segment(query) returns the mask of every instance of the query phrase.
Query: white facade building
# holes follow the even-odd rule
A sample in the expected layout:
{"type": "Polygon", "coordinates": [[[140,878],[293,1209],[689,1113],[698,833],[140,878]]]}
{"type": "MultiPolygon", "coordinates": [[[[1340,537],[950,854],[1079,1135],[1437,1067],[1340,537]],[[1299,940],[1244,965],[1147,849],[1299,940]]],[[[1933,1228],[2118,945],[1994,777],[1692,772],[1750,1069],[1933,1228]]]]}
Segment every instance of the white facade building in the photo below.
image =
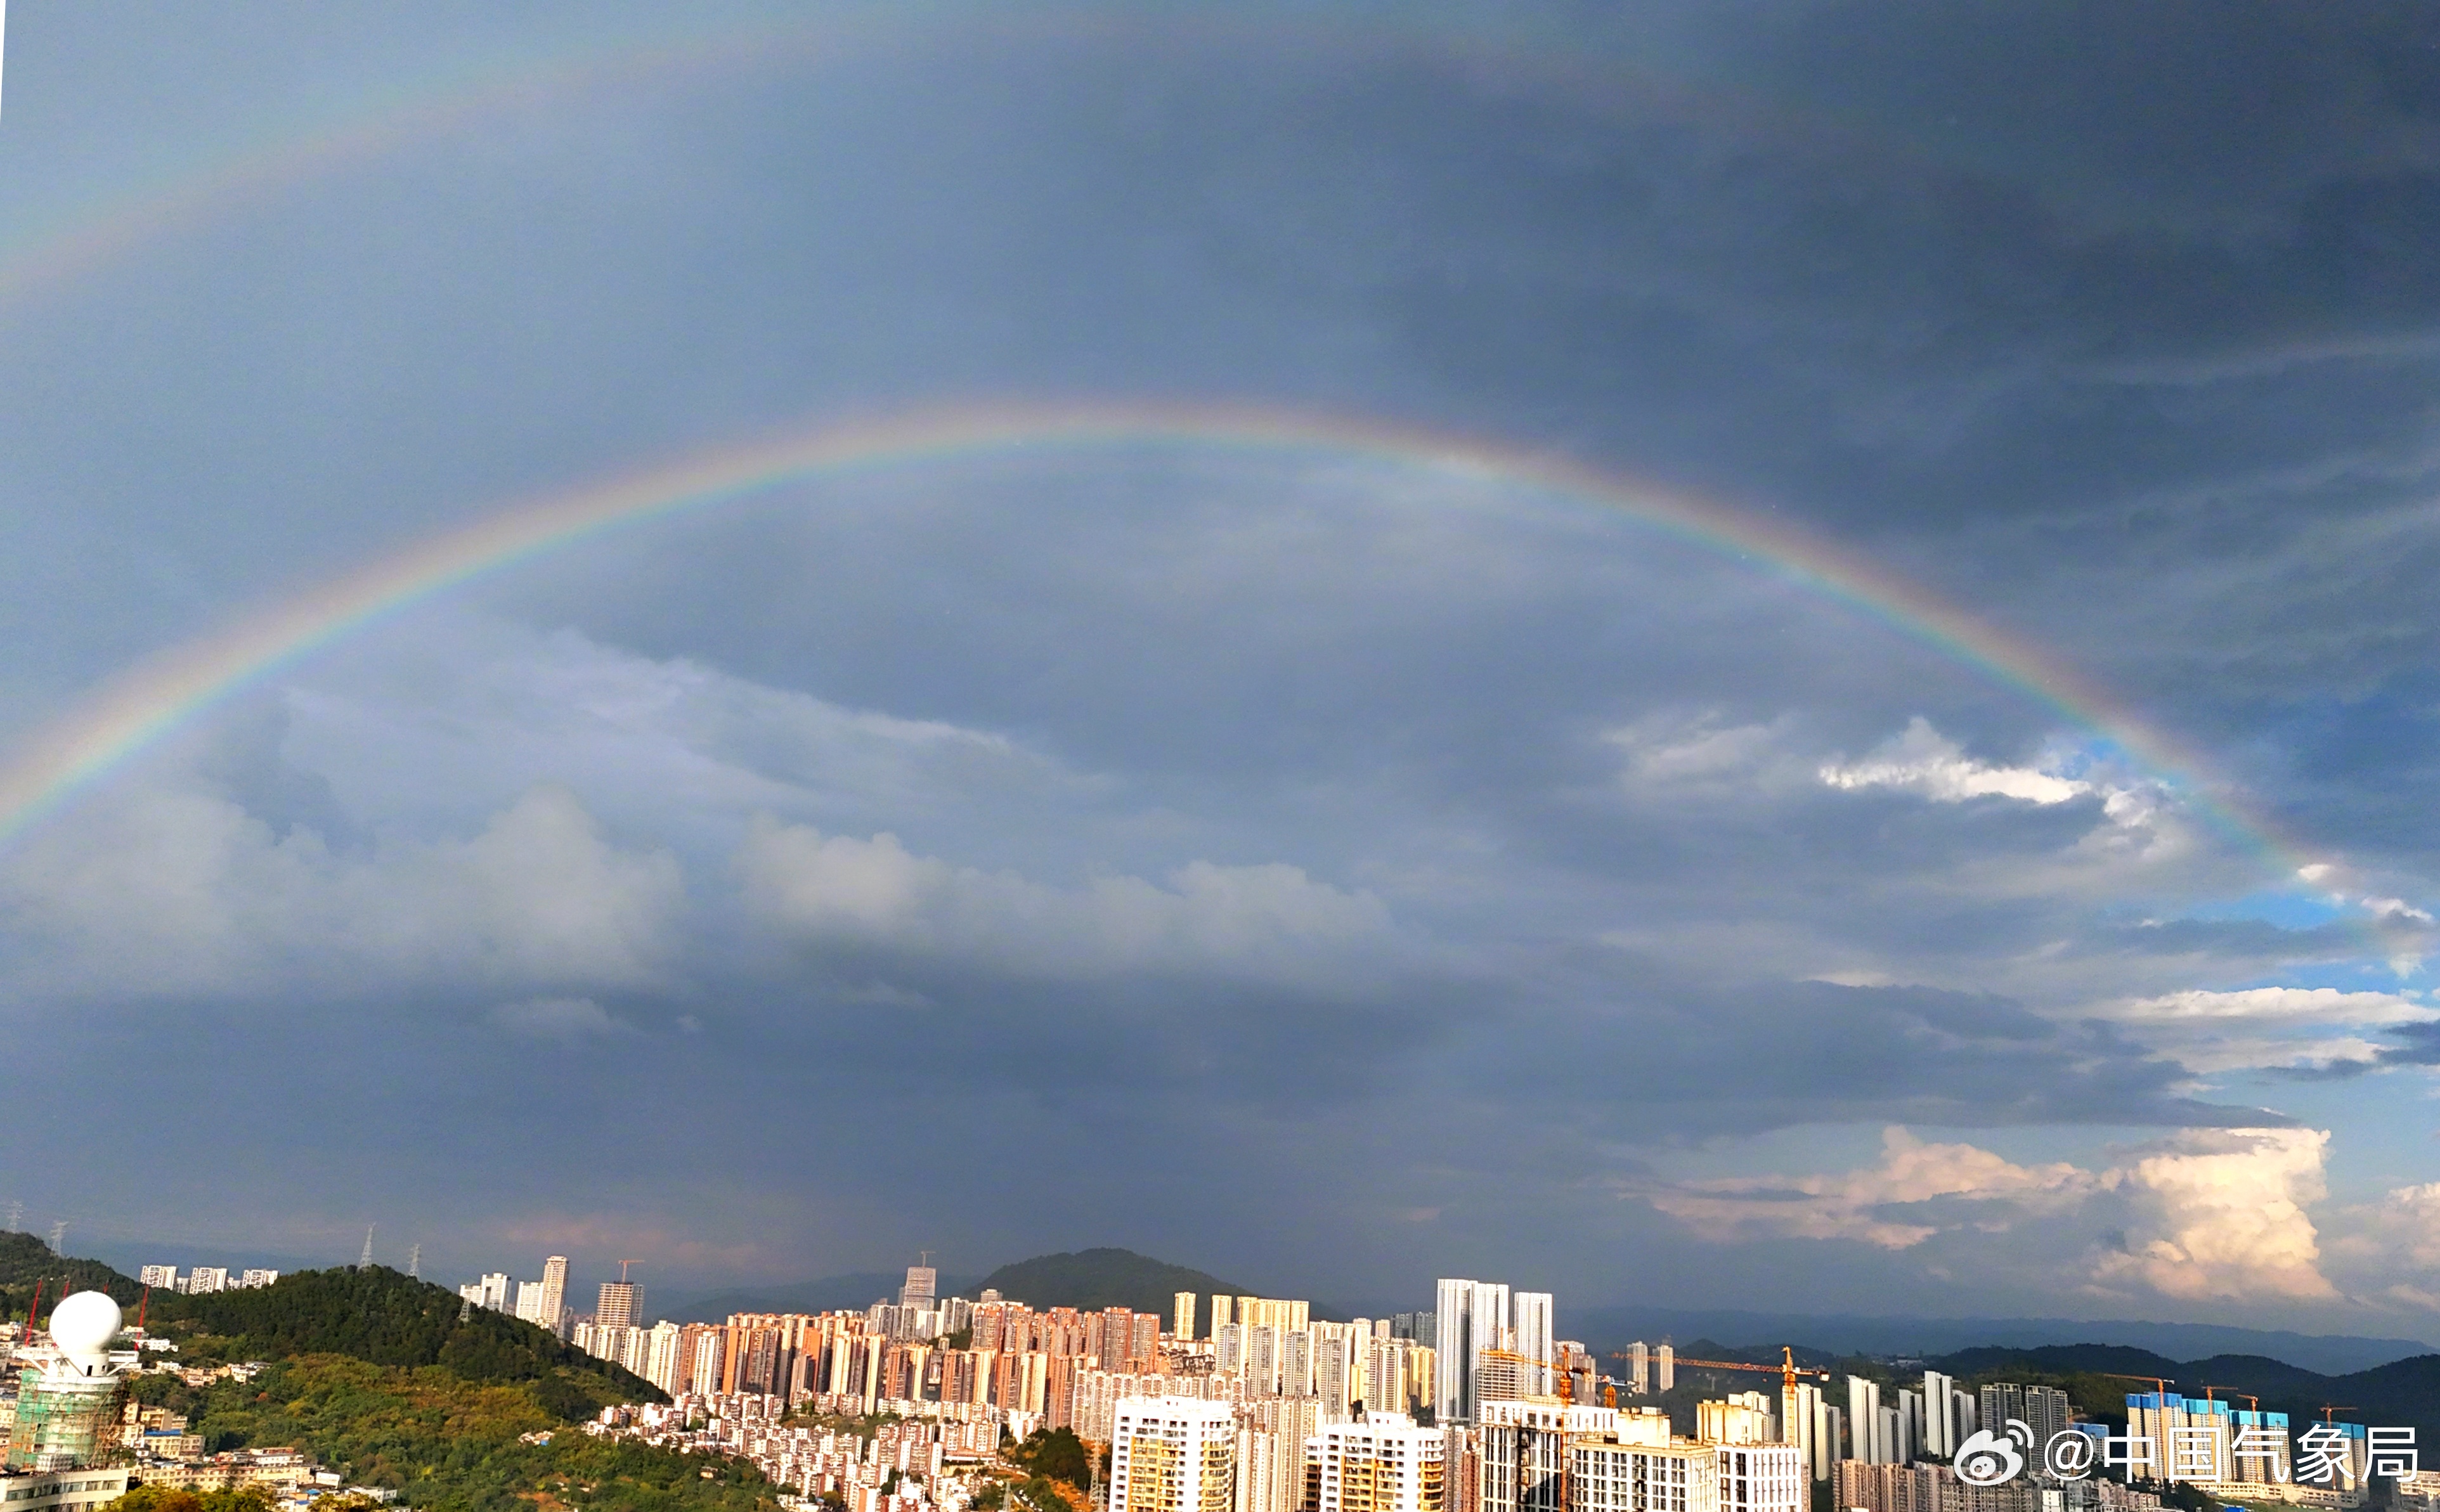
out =
{"type": "Polygon", "coordinates": [[[1804,1512],[1810,1505],[1809,1477],[1795,1445],[1772,1443],[1715,1445],[1718,1479],[1718,1512],[1804,1512]]]}
{"type": "Polygon", "coordinates": [[[1510,1290],[1507,1285],[1444,1277],[1437,1283],[1435,1321],[1436,1417],[1444,1425],[1476,1420],[1480,1404],[1478,1379],[1483,1349],[1516,1349],[1516,1337],[1510,1290]]]}
{"type": "Polygon", "coordinates": [[[1510,1321],[1513,1343],[1506,1347],[1542,1365],[1524,1385],[1524,1391],[1535,1395],[1552,1395],[1555,1390],[1549,1365],[1556,1359],[1553,1299],[1552,1293],[1518,1291],[1511,1297],[1510,1321]]]}
{"type": "MultiPolygon", "coordinates": [[[[1565,1489],[1570,1441],[1580,1436],[1618,1433],[1623,1421],[1649,1422],[1642,1414],[1624,1414],[1618,1409],[1560,1404],[1553,1397],[1480,1402],[1477,1432],[1480,1465],[1478,1504],[1480,1512],[1570,1512],[1565,1489]]],[[[1666,1437],[1665,1416],[1659,1432],[1666,1437]]]]}
{"type": "Polygon", "coordinates": [[[1232,1512],[1236,1440],[1235,1412],[1229,1403],[1176,1397],[1128,1397],[1118,1402],[1113,1416],[1108,1512],[1232,1512]]]}
{"type": "Polygon", "coordinates": [[[1852,1435],[1851,1450],[1843,1457],[1873,1464],[1893,1463],[1893,1447],[1884,1437],[1884,1422],[1878,1383],[1863,1377],[1850,1376],[1848,1379],[1848,1402],[1846,1417],[1852,1435]]]}
{"type": "Polygon", "coordinates": [[[1717,1446],[1670,1437],[1667,1416],[1656,1413],[1623,1415],[1616,1432],[1576,1439],[1570,1450],[1573,1512],[1720,1512],[1720,1474],[1717,1446]]]}

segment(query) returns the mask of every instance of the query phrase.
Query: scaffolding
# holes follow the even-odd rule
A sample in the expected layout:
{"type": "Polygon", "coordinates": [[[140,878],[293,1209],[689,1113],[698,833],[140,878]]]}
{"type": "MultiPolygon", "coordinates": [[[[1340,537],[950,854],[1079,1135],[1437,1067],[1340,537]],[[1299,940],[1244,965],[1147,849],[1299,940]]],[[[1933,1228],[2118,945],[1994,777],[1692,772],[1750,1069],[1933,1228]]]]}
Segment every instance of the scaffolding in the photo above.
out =
{"type": "Polygon", "coordinates": [[[117,1450],[121,1381],[114,1371],[91,1376],[73,1374],[63,1361],[53,1367],[29,1367],[21,1372],[15,1421],[8,1441],[7,1468],[41,1472],[102,1465],[117,1450]]]}

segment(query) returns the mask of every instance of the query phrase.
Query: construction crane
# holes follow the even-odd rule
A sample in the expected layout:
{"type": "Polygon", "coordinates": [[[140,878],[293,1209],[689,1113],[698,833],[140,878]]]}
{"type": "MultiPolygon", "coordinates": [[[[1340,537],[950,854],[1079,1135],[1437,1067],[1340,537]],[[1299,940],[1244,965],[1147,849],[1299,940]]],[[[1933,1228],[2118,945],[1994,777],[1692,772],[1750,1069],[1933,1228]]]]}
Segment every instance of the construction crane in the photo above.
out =
{"type": "Polygon", "coordinates": [[[2359,1407],[2351,1405],[2336,1405],[2325,1404],[2320,1410],[2323,1413],[2325,1426],[2331,1425],[2333,1421],[2333,1414],[2338,1411],[2361,1411],[2359,1407]]]}
{"type": "MultiPolygon", "coordinates": [[[[1565,1450],[1566,1433],[1564,1409],[1570,1404],[1572,1386],[1567,1373],[1558,1369],[1557,1363],[1506,1349],[1487,1348],[1479,1351],[1479,1359],[1507,1362],[1517,1368],[1519,1389],[1524,1386],[1528,1368],[1557,1373],[1557,1394],[1563,1410],[1562,1426],[1557,1430],[1563,1447],[1558,1456],[1559,1470],[1556,1507],[1565,1508],[1572,1505],[1570,1484],[1571,1456],[1565,1450]]],[[[1530,1482],[1531,1467],[1535,1456],[1520,1443],[1516,1460],[1517,1478],[1511,1505],[1522,1509],[1544,1503],[1545,1498],[1530,1482]]],[[[1539,1432],[1529,1428],[1523,1432],[1539,1432]]]]}
{"type": "Polygon", "coordinates": [[[620,1259],[621,1272],[620,1280],[621,1284],[626,1284],[628,1280],[628,1267],[637,1263],[643,1263],[641,1259],[620,1259]]]}
{"type": "Polygon", "coordinates": [[[2090,1374],[2108,1379],[2119,1379],[2154,1384],[2156,1397],[2160,1399],[2162,1405],[2165,1408],[2166,1387],[2175,1383],[2173,1379],[2120,1373],[2091,1372],[2090,1374]]]}
{"type": "MultiPolygon", "coordinates": [[[[1526,1374],[1527,1370],[1557,1372],[1556,1363],[1520,1353],[1500,1348],[1485,1348],[1479,1351],[1479,1358],[1508,1362],[1517,1367],[1519,1390],[1524,1387],[1528,1379],[1526,1374]]],[[[1560,1372],[1560,1395],[1564,1399],[1571,1395],[1571,1384],[1568,1382],[1564,1372],[1560,1372]]]]}
{"type": "MultiPolygon", "coordinates": [[[[1783,1346],[1783,1362],[1775,1364],[1693,1359],[1680,1355],[1674,1358],[1674,1366],[1682,1369],[1688,1367],[1773,1373],[1782,1375],[1784,1396],[1792,1397],[1799,1376],[1809,1376],[1827,1380],[1831,1373],[1826,1370],[1793,1365],[1791,1346],[1783,1346]]],[[[1626,1352],[1612,1352],[1610,1358],[1620,1360],[1632,1359],[1626,1352]]]]}

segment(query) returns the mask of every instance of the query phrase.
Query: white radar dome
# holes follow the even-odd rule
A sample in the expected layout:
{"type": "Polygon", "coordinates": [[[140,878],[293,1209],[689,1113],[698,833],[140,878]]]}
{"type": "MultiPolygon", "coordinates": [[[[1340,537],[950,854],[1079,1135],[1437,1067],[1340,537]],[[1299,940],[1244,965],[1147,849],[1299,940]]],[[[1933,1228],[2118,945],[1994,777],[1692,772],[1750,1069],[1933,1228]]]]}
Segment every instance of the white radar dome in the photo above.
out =
{"type": "Polygon", "coordinates": [[[106,1357],[108,1344],[120,1329],[122,1315],[119,1306],[107,1294],[93,1290],[70,1294],[60,1302],[50,1315],[49,1329],[53,1343],[65,1356],[81,1363],[98,1362],[106,1357]]]}

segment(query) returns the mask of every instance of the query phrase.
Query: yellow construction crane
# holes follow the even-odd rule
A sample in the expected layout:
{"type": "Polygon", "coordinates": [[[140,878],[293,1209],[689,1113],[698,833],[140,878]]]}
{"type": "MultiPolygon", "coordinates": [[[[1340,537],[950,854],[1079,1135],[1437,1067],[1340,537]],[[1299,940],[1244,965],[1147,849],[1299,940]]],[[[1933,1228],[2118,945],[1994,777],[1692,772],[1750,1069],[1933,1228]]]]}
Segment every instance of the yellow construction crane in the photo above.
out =
{"type": "MultiPolygon", "coordinates": [[[[1799,1376],[1809,1376],[1827,1380],[1832,1373],[1813,1367],[1799,1367],[1793,1364],[1791,1346],[1783,1346],[1783,1362],[1775,1364],[1701,1360],[1679,1356],[1674,1357],[1673,1365],[1678,1368],[1687,1367],[1773,1373],[1783,1376],[1783,1396],[1792,1399],[1799,1376]]],[[[1620,1360],[1632,1359],[1626,1352],[1613,1352],[1609,1358],[1620,1360]]]]}

